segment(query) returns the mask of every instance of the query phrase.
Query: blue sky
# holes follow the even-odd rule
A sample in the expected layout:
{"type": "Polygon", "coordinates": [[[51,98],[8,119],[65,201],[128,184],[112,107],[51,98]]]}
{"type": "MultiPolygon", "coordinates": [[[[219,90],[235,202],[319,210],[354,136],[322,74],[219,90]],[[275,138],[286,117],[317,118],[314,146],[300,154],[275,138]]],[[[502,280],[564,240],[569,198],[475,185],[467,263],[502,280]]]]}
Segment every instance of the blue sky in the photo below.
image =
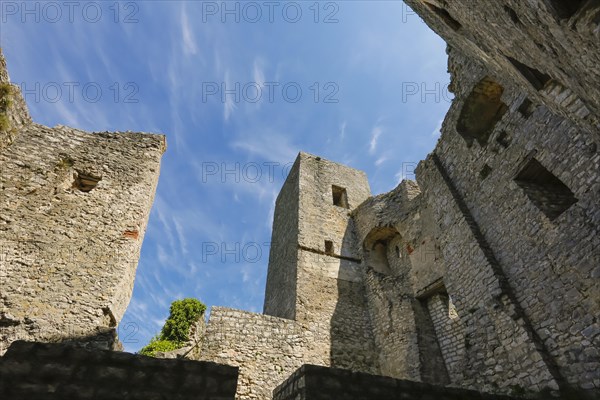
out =
{"type": "Polygon", "coordinates": [[[197,297],[207,304],[227,306],[255,312],[262,312],[274,200],[298,151],[306,151],[366,171],[374,194],[391,191],[436,144],[441,122],[449,106],[446,46],[402,1],[272,2],[204,2],[200,1],[84,2],[6,2],[1,3],[1,42],[13,81],[27,90],[26,99],[35,121],[50,126],[61,124],[92,131],[135,131],[165,133],[169,147],[164,156],[159,184],[140,259],[133,296],[119,332],[127,351],[136,351],[160,330],[172,301],[184,297],[197,297]]]}

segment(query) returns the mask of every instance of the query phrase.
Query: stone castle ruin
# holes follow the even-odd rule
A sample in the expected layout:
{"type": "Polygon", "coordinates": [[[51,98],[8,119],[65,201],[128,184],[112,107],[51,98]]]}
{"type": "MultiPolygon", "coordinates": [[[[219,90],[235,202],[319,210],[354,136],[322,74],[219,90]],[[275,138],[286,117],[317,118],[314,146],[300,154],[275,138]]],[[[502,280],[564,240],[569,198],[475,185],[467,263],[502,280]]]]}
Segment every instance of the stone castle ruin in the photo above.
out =
{"type": "MultiPolygon", "coordinates": [[[[119,348],[114,331],[129,301],[141,244],[165,146],[162,135],[88,133],[65,127],[48,128],[31,122],[25,104],[15,89],[7,114],[11,128],[0,135],[0,185],[1,279],[0,344],[9,349],[0,360],[0,392],[6,398],[26,398],[45,393],[91,393],[87,398],[123,398],[117,388],[107,392],[104,378],[144,398],[295,399],[505,399],[522,397],[600,399],[600,37],[600,2],[596,0],[473,1],[405,0],[448,44],[450,88],[455,95],[435,150],[416,168],[416,181],[406,180],[391,192],[372,197],[365,173],[306,153],[300,153],[277,199],[263,315],[213,306],[208,323],[198,322],[193,343],[175,359],[154,359],[112,351],[119,348]]],[[[9,83],[3,63],[0,84],[9,83]]]]}

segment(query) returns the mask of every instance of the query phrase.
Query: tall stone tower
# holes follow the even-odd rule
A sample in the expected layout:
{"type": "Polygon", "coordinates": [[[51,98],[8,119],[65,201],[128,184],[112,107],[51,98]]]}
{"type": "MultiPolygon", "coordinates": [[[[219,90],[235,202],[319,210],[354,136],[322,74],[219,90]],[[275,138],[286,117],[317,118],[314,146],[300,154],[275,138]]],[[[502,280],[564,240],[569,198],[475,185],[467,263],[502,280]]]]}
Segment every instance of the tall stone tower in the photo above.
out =
{"type": "Polygon", "coordinates": [[[277,199],[276,204],[264,310],[265,314],[295,320],[314,336],[314,348],[308,350],[307,357],[318,364],[345,367],[357,366],[357,362],[366,364],[359,367],[364,370],[374,366],[371,333],[365,301],[360,249],[357,245],[350,212],[371,195],[367,178],[364,172],[305,153],[300,153],[277,199]]]}

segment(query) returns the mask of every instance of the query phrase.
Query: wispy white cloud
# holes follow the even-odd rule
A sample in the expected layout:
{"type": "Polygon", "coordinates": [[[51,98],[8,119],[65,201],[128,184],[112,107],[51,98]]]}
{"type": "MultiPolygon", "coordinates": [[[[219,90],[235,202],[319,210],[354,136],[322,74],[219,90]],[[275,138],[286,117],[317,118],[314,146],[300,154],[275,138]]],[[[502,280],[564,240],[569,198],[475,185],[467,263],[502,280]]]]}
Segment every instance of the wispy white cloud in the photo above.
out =
{"type": "MultiPolygon", "coordinates": [[[[233,112],[237,107],[235,103],[235,96],[231,94],[225,96],[224,107],[224,118],[225,122],[228,122],[233,112]]],[[[230,82],[229,71],[227,71],[224,77],[224,81],[227,88],[231,88],[235,87],[235,83],[231,81],[230,82]]]]}
{"type": "Polygon", "coordinates": [[[182,2],[181,11],[181,24],[182,42],[183,50],[184,54],[189,55],[193,55],[197,53],[198,49],[194,36],[194,32],[191,28],[188,17],[188,13],[186,9],[186,2],[182,2]]]}
{"type": "Polygon", "coordinates": [[[345,121],[341,124],[340,128],[340,132],[339,136],[340,140],[344,140],[345,136],[346,136],[346,132],[347,122],[345,121]]]}
{"type": "Polygon", "coordinates": [[[160,229],[166,236],[169,247],[171,252],[176,248],[176,239],[174,235],[173,230],[169,222],[168,218],[171,218],[170,209],[161,195],[157,195],[155,199],[153,210],[158,220],[162,226],[160,229]]]}
{"type": "Polygon", "coordinates": [[[261,88],[264,87],[265,81],[264,66],[264,62],[259,58],[255,58],[253,65],[253,81],[261,87],[261,88]]]}
{"type": "Polygon", "coordinates": [[[383,132],[383,128],[382,127],[377,125],[371,130],[370,135],[371,138],[369,146],[369,152],[370,154],[374,154],[377,147],[378,141],[383,132]]]}
{"type": "Polygon", "coordinates": [[[244,151],[252,158],[260,157],[261,159],[278,162],[284,164],[294,160],[299,150],[297,145],[290,143],[290,136],[281,133],[269,131],[265,131],[257,134],[248,134],[233,141],[229,145],[235,150],[244,151]]]}
{"type": "Polygon", "coordinates": [[[157,244],[157,258],[159,262],[163,265],[168,265],[170,260],[170,259],[164,248],[164,247],[159,244],[157,244]]]}
{"type": "Polygon", "coordinates": [[[379,167],[380,166],[385,162],[388,160],[387,156],[380,156],[375,162],[375,166],[379,167]]]}
{"type": "Polygon", "coordinates": [[[180,247],[181,253],[185,255],[186,254],[188,253],[186,237],[186,235],[184,232],[184,227],[177,217],[173,217],[173,222],[177,236],[180,247]]]}

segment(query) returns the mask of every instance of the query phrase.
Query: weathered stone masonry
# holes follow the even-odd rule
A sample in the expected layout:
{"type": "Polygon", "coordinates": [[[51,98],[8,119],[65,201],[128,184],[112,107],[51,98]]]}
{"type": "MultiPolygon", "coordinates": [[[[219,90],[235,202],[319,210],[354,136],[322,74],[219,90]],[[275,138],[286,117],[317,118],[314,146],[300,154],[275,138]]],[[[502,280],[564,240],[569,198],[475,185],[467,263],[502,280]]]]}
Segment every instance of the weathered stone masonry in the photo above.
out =
{"type": "Polygon", "coordinates": [[[3,399],[18,400],[42,399],[47,400],[81,399],[128,400],[174,399],[185,400],[191,399],[230,400],[234,398],[237,382],[237,368],[211,363],[182,360],[163,360],[144,356],[112,351],[84,349],[63,343],[33,343],[17,341],[10,348],[4,357],[0,358],[0,395],[3,399]]]}
{"type": "MultiPolygon", "coordinates": [[[[406,0],[448,42],[450,89],[455,95],[436,148],[416,169],[417,182],[404,181],[391,192],[373,197],[363,172],[304,153],[299,155],[277,199],[264,309],[265,315],[214,307],[203,337],[186,353],[188,357],[239,366],[237,399],[311,399],[339,397],[358,398],[497,398],[495,393],[530,396],[543,390],[542,399],[560,395],[593,400],[600,396],[600,124],[600,2],[596,0],[476,1],[406,0]]],[[[114,347],[114,329],[127,303],[164,145],[162,137],[134,134],[90,134],[64,127],[48,128],[32,123],[18,91],[8,116],[12,129],[0,133],[1,186],[0,231],[5,244],[2,250],[1,343],[6,345],[17,338],[81,341],[92,347],[114,347]]],[[[8,82],[7,72],[0,67],[0,82],[8,82]]]]}
{"type": "Polygon", "coordinates": [[[301,332],[320,333],[331,350],[328,360],[300,339],[297,350],[304,355],[302,362],[375,373],[393,377],[505,393],[584,390],[576,396],[595,398],[600,390],[600,283],[600,218],[599,91],[599,6],[597,1],[536,1],[536,5],[515,1],[485,2],[455,2],[410,0],[409,4],[449,43],[449,66],[455,98],[442,127],[442,136],[433,153],[418,166],[417,183],[405,181],[390,193],[370,198],[368,192],[359,203],[339,201],[339,193],[351,199],[363,177],[335,180],[350,175],[347,168],[301,153],[277,201],[272,249],[264,312],[296,321],[301,332]],[[351,336],[362,339],[362,346],[353,346],[351,336]],[[338,284],[322,277],[334,277],[337,270],[338,284]],[[350,218],[343,217],[344,209],[350,210],[350,218]]]}
{"type": "MultiPolygon", "coordinates": [[[[158,178],[161,158],[166,146],[164,136],[134,133],[89,133],[62,126],[51,128],[31,122],[24,102],[17,88],[13,87],[13,105],[9,112],[10,131],[0,133],[0,270],[0,354],[15,340],[80,340],[96,347],[109,348],[116,345],[114,328],[123,316],[131,295],[140,250],[158,178]]],[[[3,68],[2,83],[8,83],[8,75],[3,68]]]]}

